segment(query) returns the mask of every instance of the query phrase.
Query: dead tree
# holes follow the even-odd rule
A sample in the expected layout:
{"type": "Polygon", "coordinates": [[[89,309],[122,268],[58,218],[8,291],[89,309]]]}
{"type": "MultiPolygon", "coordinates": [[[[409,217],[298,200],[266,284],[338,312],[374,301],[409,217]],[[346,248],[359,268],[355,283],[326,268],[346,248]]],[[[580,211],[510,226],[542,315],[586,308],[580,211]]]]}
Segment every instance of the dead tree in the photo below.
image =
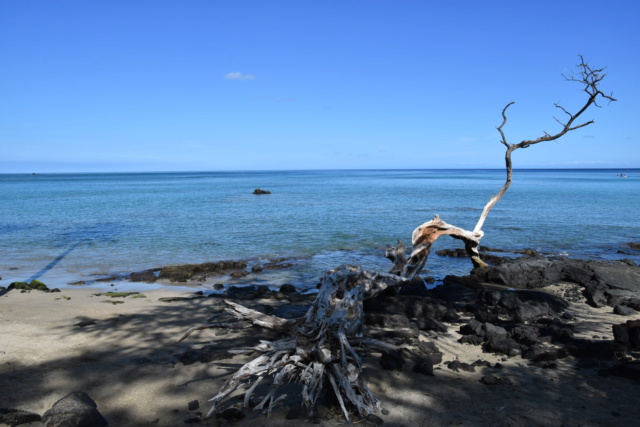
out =
{"type": "MultiPolygon", "coordinates": [[[[506,180],[500,191],[489,199],[472,231],[465,230],[446,223],[436,214],[432,220],[421,225],[413,233],[412,239],[414,244],[412,255],[403,267],[395,261],[393,271],[397,273],[402,271],[404,277],[412,277],[420,271],[426,262],[432,244],[442,235],[449,235],[464,242],[467,253],[471,259],[474,267],[487,266],[480,258],[478,249],[480,241],[484,234],[482,228],[490,210],[503,196],[511,185],[513,173],[512,161],[511,156],[514,151],[521,148],[526,148],[542,142],[557,140],[569,132],[593,124],[594,119],[579,123],[578,119],[593,105],[599,108],[598,101],[600,97],[611,102],[616,100],[611,94],[607,95],[600,90],[599,85],[605,77],[604,68],[593,68],[587,64],[581,55],[577,73],[568,76],[564,75],[565,80],[581,84],[587,96],[586,103],[575,113],[571,113],[556,102],[555,106],[567,116],[565,123],[554,117],[555,121],[561,125],[561,130],[554,134],[545,133],[541,137],[531,140],[524,140],[518,143],[512,144],[508,142],[503,129],[507,121],[506,111],[514,102],[508,103],[502,110],[502,122],[497,128],[501,137],[500,141],[506,148],[505,156],[506,180]]],[[[393,259],[400,259],[404,256],[402,248],[389,247],[387,253],[397,251],[398,255],[393,255],[393,259]]]]}
{"type": "Polygon", "coordinates": [[[364,317],[363,301],[376,295],[386,288],[399,286],[409,281],[419,274],[426,262],[432,245],[440,236],[447,235],[463,241],[474,266],[486,265],[480,258],[478,247],[483,235],[482,228],[490,210],[504,195],[512,181],[512,151],[547,141],[556,140],[569,132],[590,125],[593,121],[577,122],[584,112],[601,98],[610,101],[616,101],[613,97],[602,92],[598,86],[606,75],[603,69],[592,69],[581,56],[577,75],[565,76],[566,80],[580,83],[588,97],[585,103],[575,114],[558,105],[554,105],[568,116],[566,122],[555,119],[562,126],[559,132],[513,144],[508,142],[503,129],[507,120],[506,112],[513,102],[506,105],[502,112],[503,121],[497,128],[501,137],[500,141],[506,148],[505,158],[507,177],[501,189],[485,206],[475,227],[470,231],[446,223],[436,214],[432,220],[421,225],[412,233],[412,252],[407,260],[403,243],[388,247],[386,255],[393,263],[390,273],[373,273],[354,266],[344,265],[323,275],[318,294],[305,316],[292,320],[267,315],[226,300],[226,311],[238,319],[239,323],[206,325],[193,328],[184,335],[183,339],[196,330],[213,327],[247,327],[254,325],[286,332],[287,338],[272,342],[264,341],[252,348],[231,350],[232,354],[257,351],[263,354],[243,366],[227,381],[217,395],[210,399],[213,403],[209,414],[215,412],[226,398],[241,386],[245,386],[244,405],[248,407],[253,393],[264,378],[272,377],[270,389],[254,409],[271,411],[272,406],[287,396],[277,394],[279,386],[292,381],[302,384],[302,401],[311,414],[323,389],[329,389],[334,392],[347,420],[352,409],[362,416],[372,413],[381,406],[360,375],[362,371],[361,351],[365,349],[393,350],[393,346],[365,337],[363,321],[364,317]]]}

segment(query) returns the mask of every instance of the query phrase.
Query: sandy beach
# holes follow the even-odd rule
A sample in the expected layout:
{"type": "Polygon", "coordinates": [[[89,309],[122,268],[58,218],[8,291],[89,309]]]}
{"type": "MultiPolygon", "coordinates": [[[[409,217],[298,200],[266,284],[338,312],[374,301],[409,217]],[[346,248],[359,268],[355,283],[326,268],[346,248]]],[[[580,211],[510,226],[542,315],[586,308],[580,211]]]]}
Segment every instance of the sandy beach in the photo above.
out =
{"type": "MultiPolygon", "coordinates": [[[[237,332],[222,330],[205,330],[197,332],[184,341],[177,341],[189,327],[202,324],[221,311],[223,303],[219,298],[202,298],[161,302],[160,298],[173,297],[192,298],[194,293],[167,288],[145,292],[143,297],[114,298],[96,295],[96,289],[74,288],[59,293],[4,291],[0,299],[0,391],[0,407],[25,410],[42,415],[57,400],[74,391],[84,391],[94,399],[100,412],[112,426],[160,425],[173,426],[194,423],[205,425],[299,425],[313,423],[301,414],[294,420],[297,405],[286,402],[275,409],[269,418],[259,412],[245,411],[245,418],[237,422],[214,418],[202,419],[209,408],[207,400],[214,396],[225,380],[252,357],[240,355],[207,363],[182,364],[179,357],[187,351],[211,344],[229,348],[249,345],[270,334],[256,327],[237,332]]],[[[640,417],[637,395],[640,384],[626,378],[598,375],[599,366],[579,370],[573,357],[558,360],[554,368],[545,369],[521,358],[483,353],[480,346],[459,343],[458,327],[451,323],[448,333],[421,333],[420,339],[434,342],[444,355],[442,363],[435,366],[433,377],[412,372],[410,362],[400,371],[388,371],[381,368],[375,353],[365,358],[364,376],[385,410],[377,414],[387,426],[457,425],[474,426],[497,425],[557,425],[574,426],[635,425],[640,417]],[[487,361],[489,366],[476,366],[475,372],[453,371],[445,364],[456,359],[462,362],[487,361]],[[489,377],[498,378],[492,385],[489,377]]],[[[570,310],[576,313],[575,336],[600,340],[613,340],[611,325],[629,320],[613,314],[610,307],[596,309],[580,302],[571,304],[570,310]]],[[[316,424],[329,426],[346,423],[338,407],[321,406],[316,424]]],[[[286,300],[241,301],[249,306],[257,304],[287,304],[286,300]]],[[[375,425],[375,419],[357,421],[363,425],[375,425]]],[[[233,397],[227,405],[242,403],[233,397]]]]}

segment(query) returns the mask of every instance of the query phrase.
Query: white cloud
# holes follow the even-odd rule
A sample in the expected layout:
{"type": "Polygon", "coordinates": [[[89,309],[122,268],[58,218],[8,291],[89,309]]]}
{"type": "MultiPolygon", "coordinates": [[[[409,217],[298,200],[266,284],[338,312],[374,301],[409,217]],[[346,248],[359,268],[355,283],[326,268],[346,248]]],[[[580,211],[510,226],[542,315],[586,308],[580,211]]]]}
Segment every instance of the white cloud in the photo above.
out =
{"type": "Polygon", "coordinates": [[[239,80],[253,80],[256,78],[252,75],[248,74],[243,74],[240,72],[231,72],[224,76],[224,79],[239,80]]]}

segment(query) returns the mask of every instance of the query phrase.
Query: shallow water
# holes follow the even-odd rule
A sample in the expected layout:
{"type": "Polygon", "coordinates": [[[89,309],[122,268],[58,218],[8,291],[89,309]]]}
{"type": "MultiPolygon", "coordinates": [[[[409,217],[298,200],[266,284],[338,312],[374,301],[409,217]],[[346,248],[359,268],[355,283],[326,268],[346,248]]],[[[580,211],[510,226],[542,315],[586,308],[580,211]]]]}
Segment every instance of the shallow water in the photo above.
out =
{"type": "MultiPolygon", "coordinates": [[[[312,171],[91,174],[0,175],[0,251],[0,285],[35,278],[57,287],[79,280],[91,281],[102,275],[131,272],[173,264],[233,259],[265,259],[285,257],[295,259],[295,268],[249,277],[245,281],[290,283],[312,288],[323,271],[346,262],[386,271],[390,264],[384,257],[384,247],[400,238],[409,246],[412,229],[438,214],[449,223],[472,229],[484,205],[500,188],[505,178],[502,170],[378,170],[374,171],[312,171]],[[256,187],[271,190],[271,195],[252,195],[256,187]]],[[[522,170],[515,171],[513,186],[491,212],[485,224],[483,245],[511,250],[527,248],[579,258],[602,259],[628,258],[640,261],[638,254],[616,254],[627,242],[640,241],[640,170],[522,170]],[[629,178],[616,177],[623,171],[629,178]]],[[[463,274],[469,271],[469,260],[438,257],[430,256],[427,268],[438,280],[448,274],[463,274]]],[[[445,237],[437,242],[434,249],[460,247],[460,242],[445,237]]]]}

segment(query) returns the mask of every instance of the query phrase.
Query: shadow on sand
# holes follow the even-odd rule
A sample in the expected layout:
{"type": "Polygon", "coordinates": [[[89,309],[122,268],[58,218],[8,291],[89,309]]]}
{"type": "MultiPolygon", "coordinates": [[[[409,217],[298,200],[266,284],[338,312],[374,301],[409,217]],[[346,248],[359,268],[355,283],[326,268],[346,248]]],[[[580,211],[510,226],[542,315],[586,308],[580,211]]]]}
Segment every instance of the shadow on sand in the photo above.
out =
{"type": "MultiPolygon", "coordinates": [[[[148,310],[96,319],[71,316],[65,324],[43,324],[42,331],[68,343],[68,352],[64,357],[39,363],[14,361],[0,366],[1,407],[25,409],[42,414],[55,401],[70,392],[80,390],[87,392],[98,404],[98,408],[112,426],[160,425],[175,426],[196,420],[201,425],[219,425],[220,420],[198,418],[197,412],[208,412],[206,400],[214,396],[225,381],[252,357],[235,356],[209,363],[182,364],[179,357],[186,351],[213,343],[220,348],[237,348],[258,343],[260,339],[273,339],[273,335],[263,329],[253,328],[240,331],[216,330],[201,331],[182,342],[176,341],[191,326],[223,320],[222,302],[214,298],[202,298],[150,306],[148,310]],[[188,403],[195,400],[200,402],[200,409],[189,410],[188,403]]],[[[525,361],[511,368],[478,368],[476,373],[454,372],[439,364],[433,377],[412,373],[408,362],[401,371],[385,371],[378,366],[378,354],[366,356],[364,377],[389,413],[380,416],[387,425],[435,426],[446,425],[482,426],[581,425],[633,425],[640,417],[636,394],[629,394],[630,390],[640,390],[638,385],[622,378],[598,377],[595,370],[577,370],[571,360],[563,361],[555,370],[531,366],[525,361]],[[502,384],[486,385],[479,380],[485,375],[494,375],[504,380],[502,384]]],[[[270,425],[297,426],[309,423],[305,418],[289,420],[285,417],[289,412],[287,402],[276,409],[269,419],[247,410],[247,417],[236,425],[270,425]]],[[[339,408],[326,409],[324,418],[317,425],[336,425],[344,423],[339,408]]],[[[234,398],[228,404],[240,402],[234,398]]],[[[374,425],[366,421],[360,425],[374,425]]]]}

